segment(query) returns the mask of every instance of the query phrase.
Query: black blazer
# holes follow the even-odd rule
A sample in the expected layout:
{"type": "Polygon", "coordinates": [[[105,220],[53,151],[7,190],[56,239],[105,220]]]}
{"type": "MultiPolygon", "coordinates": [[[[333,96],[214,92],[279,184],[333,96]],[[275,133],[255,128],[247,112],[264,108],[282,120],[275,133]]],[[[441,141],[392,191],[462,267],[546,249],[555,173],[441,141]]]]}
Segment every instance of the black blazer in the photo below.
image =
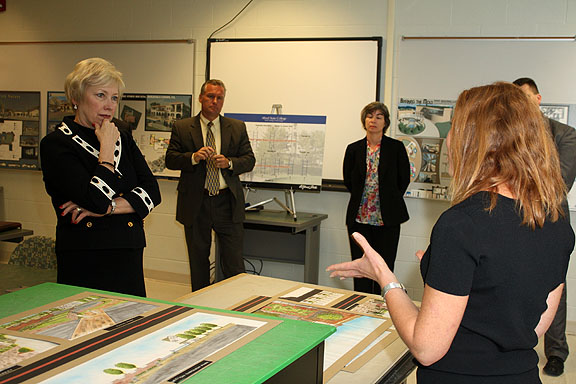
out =
{"type": "MultiPolygon", "coordinates": [[[[385,225],[398,225],[407,221],[409,217],[403,196],[410,182],[410,169],[408,157],[404,146],[401,142],[383,135],[381,142],[379,166],[378,171],[380,204],[382,218],[385,225]]],[[[344,183],[351,194],[346,216],[346,226],[354,224],[360,205],[366,177],[367,138],[364,138],[348,145],[346,151],[343,166],[344,183]]]]}
{"type": "MultiPolygon", "coordinates": [[[[195,165],[192,164],[192,154],[204,146],[199,113],[194,117],[181,120],[175,123],[167,150],[165,163],[168,169],[181,170],[178,186],[178,195],[176,213],[176,220],[184,225],[192,225],[200,209],[202,200],[204,196],[204,190],[206,175],[206,162],[202,161],[195,165]]],[[[255,157],[252,150],[244,122],[237,120],[220,116],[221,142],[221,148],[220,153],[232,161],[234,169],[221,169],[222,174],[233,196],[232,206],[233,214],[232,222],[242,222],[244,218],[244,195],[239,175],[252,170],[255,164],[255,157]]]]}
{"type": "Polygon", "coordinates": [[[145,247],[145,238],[143,220],[161,201],[159,186],[147,163],[132,137],[124,131],[120,131],[120,148],[116,159],[117,169],[115,174],[98,164],[98,157],[94,150],[99,150],[100,144],[93,129],[84,127],[74,122],[74,116],[67,116],[57,129],[43,138],[40,144],[41,163],[46,191],[50,196],[57,216],[56,239],[56,249],[67,250],[138,248],[145,247]],[[71,223],[71,215],[61,216],[62,210],[58,207],[70,200],[84,208],[96,213],[106,213],[112,197],[121,196],[129,202],[135,212],[98,217],[86,217],[77,224],[71,223]]]}

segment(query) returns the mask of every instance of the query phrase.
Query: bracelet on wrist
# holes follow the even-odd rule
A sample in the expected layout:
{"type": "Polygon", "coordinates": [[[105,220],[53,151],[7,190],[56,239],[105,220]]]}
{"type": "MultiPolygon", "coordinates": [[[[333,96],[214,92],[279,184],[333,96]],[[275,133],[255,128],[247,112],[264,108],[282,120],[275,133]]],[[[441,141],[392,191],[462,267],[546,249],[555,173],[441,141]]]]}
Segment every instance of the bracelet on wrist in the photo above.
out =
{"type": "Polygon", "coordinates": [[[112,199],[110,203],[110,208],[111,206],[110,212],[106,213],[105,216],[109,216],[113,214],[115,210],[117,205],[115,201],[115,200],[112,199]]]}
{"type": "Polygon", "coordinates": [[[98,161],[98,164],[101,165],[108,165],[113,166],[111,167],[115,169],[115,167],[114,163],[113,163],[106,161],[98,161]]]}
{"type": "Polygon", "coordinates": [[[402,284],[398,282],[391,282],[382,288],[382,297],[385,299],[386,294],[391,290],[397,288],[401,288],[406,294],[407,292],[407,291],[403,284],[402,284]]]}

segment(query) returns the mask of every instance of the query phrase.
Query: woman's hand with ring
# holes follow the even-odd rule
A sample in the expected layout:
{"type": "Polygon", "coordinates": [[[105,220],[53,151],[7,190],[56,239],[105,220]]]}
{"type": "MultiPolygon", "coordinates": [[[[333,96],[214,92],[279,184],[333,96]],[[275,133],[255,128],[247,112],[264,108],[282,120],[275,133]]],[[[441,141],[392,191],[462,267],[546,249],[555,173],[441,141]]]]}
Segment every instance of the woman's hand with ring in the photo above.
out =
{"type": "Polygon", "coordinates": [[[79,223],[83,218],[88,217],[103,217],[105,214],[100,214],[94,213],[88,210],[81,207],[77,204],[72,201],[68,201],[60,206],[59,208],[63,210],[61,214],[63,217],[70,213],[71,215],[71,220],[73,224],[79,223]]]}

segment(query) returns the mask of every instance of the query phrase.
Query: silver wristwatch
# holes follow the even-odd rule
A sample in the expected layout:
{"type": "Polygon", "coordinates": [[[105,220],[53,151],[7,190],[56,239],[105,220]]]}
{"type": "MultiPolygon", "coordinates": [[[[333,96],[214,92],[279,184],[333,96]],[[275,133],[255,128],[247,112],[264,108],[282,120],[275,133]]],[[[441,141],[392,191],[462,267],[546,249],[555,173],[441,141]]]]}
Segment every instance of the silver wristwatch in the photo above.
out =
{"type": "Polygon", "coordinates": [[[400,288],[406,293],[408,292],[402,283],[394,282],[392,282],[388,284],[382,289],[382,296],[385,300],[385,297],[388,292],[389,291],[396,288],[400,288]]]}
{"type": "Polygon", "coordinates": [[[113,214],[115,210],[117,205],[114,199],[112,199],[110,203],[111,210],[105,215],[108,216],[113,214]]]}

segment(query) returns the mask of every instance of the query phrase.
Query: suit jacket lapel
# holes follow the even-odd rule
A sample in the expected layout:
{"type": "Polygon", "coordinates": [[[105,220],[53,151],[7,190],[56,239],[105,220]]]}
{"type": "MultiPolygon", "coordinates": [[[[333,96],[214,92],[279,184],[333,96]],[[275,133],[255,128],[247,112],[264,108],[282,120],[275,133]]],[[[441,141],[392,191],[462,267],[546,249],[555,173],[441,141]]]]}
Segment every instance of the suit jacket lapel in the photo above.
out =
{"type": "Polygon", "coordinates": [[[365,139],[362,141],[362,145],[359,149],[360,157],[364,161],[362,162],[359,170],[361,177],[362,181],[366,179],[367,164],[366,165],[367,153],[367,138],[363,138],[365,139]]]}
{"type": "Polygon", "coordinates": [[[221,115],[220,120],[220,125],[221,143],[220,154],[226,154],[228,153],[228,149],[231,141],[232,130],[230,129],[230,125],[228,121],[223,117],[221,115]]]}
{"type": "Polygon", "coordinates": [[[204,140],[203,140],[201,124],[199,115],[195,116],[195,117],[191,126],[190,133],[194,148],[197,150],[203,147],[204,145],[204,140]]]}

